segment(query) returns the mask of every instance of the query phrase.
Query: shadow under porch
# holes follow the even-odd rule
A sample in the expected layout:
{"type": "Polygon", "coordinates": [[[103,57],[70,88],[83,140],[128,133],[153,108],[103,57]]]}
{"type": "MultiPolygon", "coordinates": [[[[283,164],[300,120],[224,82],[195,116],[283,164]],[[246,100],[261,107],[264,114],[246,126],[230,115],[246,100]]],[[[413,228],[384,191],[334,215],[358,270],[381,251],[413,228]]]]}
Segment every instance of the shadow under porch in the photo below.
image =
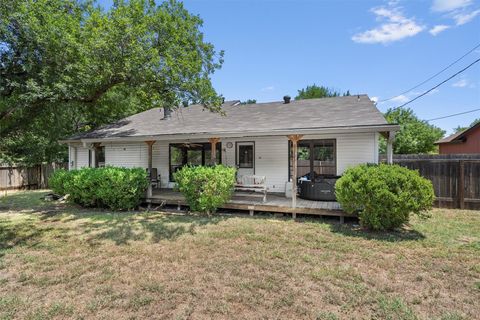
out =
{"type": "MultiPolygon", "coordinates": [[[[239,193],[234,193],[233,197],[225,204],[220,208],[225,209],[240,210],[247,211],[252,215],[256,212],[289,213],[323,216],[339,216],[343,221],[343,217],[350,217],[355,216],[342,211],[338,202],[330,201],[314,201],[297,198],[296,207],[292,208],[292,199],[288,198],[281,194],[271,193],[268,194],[265,202],[253,194],[250,196],[242,192],[239,197],[239,193]]],[[[158,204],[182,206],[188,206],[182,194],[171,189],[153,189],[151,197],[145,198],[145,202],[149,204],[158,204]]]]}

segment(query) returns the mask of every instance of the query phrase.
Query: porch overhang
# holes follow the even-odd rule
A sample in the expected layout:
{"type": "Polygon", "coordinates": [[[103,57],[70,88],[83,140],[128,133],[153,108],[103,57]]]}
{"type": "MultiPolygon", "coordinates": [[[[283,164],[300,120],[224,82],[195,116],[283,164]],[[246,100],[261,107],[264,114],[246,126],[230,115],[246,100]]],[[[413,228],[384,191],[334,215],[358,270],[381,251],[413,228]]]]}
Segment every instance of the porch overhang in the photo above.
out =
{"type": "Polygon", "coordinates": [[[225,131],[180,133],[156,135],[128,136],[112,136],[78,139],[71,139],[59,140],[60,143],[81,143],[85,145],[97,142],[140,142],[154,140],[158,141],[193,140],[207,140],[212,137],[227,138],[242,138],[268,136],[283,136],[295,134],[309,135],[320,134],[351,134],[375,132],[383,133],[384,132],[395,132],[400,130],[400,126],[395,124],[383,124],[381,125],[365,125],[341,127],[296,128],[292,128],[276,130],[266,130],[244,131],[240,132],[236,131],[225,131]]]}

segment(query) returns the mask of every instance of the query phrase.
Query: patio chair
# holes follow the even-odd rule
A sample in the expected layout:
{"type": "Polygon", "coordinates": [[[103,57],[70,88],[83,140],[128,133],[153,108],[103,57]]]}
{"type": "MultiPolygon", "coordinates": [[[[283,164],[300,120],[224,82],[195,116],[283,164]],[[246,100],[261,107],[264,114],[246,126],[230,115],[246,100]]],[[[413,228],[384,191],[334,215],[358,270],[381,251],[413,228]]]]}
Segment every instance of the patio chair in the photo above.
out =
{"type": "Polygon", "coordinates": [[[150,177],[150,182],[153,188],[160,188],[161,184],[161,177],[158,173],[157,168],[152,168],[150,174],[148,168],[146,169],[147,173],[148,174],[146,175],[150,177]]]}

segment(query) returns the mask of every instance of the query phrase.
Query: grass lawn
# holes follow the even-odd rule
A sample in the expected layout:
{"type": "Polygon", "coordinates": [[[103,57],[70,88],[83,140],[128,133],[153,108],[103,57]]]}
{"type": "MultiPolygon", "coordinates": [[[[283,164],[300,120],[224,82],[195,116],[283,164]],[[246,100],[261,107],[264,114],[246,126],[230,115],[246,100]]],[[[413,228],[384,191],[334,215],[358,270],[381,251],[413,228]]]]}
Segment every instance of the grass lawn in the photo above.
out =
{"type": "Polygon", "coordinates": [[[333,220],[312,219],[298,220],[228,215],[209,218],[164,214],[160,212],[118,213],[81,209],[72,206],[56,205],[39,200],[45,192],[20,192],[0,199],[0,319],[21,318],[33,319],[70,318],[142,319],[159,318],[172,319],[244,318],[324,319],[480,319],[480,211],[434,210],[428,221],[413,220],[409,228],[397,233],[366,233],[353,224],[340,225],[333,220]]]}

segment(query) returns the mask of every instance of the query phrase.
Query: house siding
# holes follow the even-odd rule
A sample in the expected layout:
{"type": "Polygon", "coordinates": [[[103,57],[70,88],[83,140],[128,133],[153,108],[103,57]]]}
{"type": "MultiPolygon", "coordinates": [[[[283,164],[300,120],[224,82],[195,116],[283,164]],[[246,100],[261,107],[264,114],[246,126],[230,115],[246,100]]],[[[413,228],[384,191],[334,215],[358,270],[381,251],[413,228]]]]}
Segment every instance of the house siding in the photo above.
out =
{"type": "Polygon", "coordinates": [[[74,163],[73,164],[73,168],[78,169],[89,166],[89,149],[81,146],[77,146],[73,148],[72,153],[74,163]]]}
{"type": "Polygon", "coordinates": [[[439,144],[439,154],[463,154],[480,153],[480,126],[469,132],[466,136],[466,142],[459,142],[443,143],[439,144]]]}
{"type": "MultiPolygon", "coordinates": [[[[285,192],[285,186],[288,179],[288,141],[286,136],[267,136],[269,137],[221,138],[222,150],[222,163],[231,166],[236,166],[236,142],[242,142],[251,141],[255,142],[255,174],[267,177],[267,187],[269,192],[285,192]],[[227,148],[228,141],[232,143],[232,148],[227,148]]],[[[356,133],[354,134],[319,135],[305,135],[303,139],[336,139],[337,157],[337,175],[341,175],[349,167],[362,163],[378,163],[378,133],[356,133]]],[[[148,167],[148,152],[147,145],[143,142],[130,143],[105,143],[105,159],[106,165],[122,167],[148,167]]],[[[153,146],[152,167],[157,168],[161,178],[161,186],[171,188],[174,184],[169,182],[169,141],[157,141],[153,146]]],[[[79,147],[77,151],[77,159],[79,167],[88,165],[88,149],[79,147]]],[[[181,141],[171,141],[176,144],[181,141]]]]}
{"type": "Polygon", "coordinates": [[[222,156],[222,163],[231,166],[236,166],[236,147],[235,142],[242,142],[251,141],[255,142],[255,174],[257,175],[266,176],[267,187],[269,192],[285,192],[285,184],[288,179],[288,141],[286,137],[258,137],[254,138],[232,139],[222,139],[222,147],[223,151],[222,156]],[[232,142],[232,148],[227,148],[226,146],[228,142],[232,142]]]}

